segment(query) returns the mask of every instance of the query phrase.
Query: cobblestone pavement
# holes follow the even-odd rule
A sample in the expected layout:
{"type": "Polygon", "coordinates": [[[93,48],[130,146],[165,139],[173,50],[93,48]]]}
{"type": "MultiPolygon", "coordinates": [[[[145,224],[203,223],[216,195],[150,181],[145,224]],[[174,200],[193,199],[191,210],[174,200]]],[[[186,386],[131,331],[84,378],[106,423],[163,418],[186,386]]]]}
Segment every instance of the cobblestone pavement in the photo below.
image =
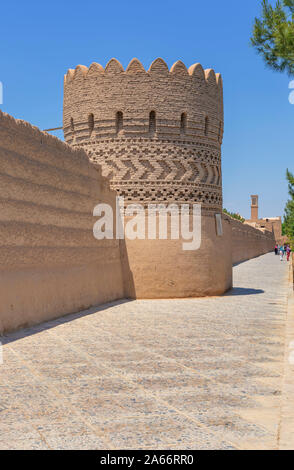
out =
{"type": "Polygon", "coordinates": [[[0,367],[0,449],[210,449],[277,449],[279,445],[285,344],[285,331],[289,267],[272,253],[234,267],[234,289],[223,297],[202,299],[130,301],[118,302],[62,318],[2,338],[4,363],[0,367]]]}

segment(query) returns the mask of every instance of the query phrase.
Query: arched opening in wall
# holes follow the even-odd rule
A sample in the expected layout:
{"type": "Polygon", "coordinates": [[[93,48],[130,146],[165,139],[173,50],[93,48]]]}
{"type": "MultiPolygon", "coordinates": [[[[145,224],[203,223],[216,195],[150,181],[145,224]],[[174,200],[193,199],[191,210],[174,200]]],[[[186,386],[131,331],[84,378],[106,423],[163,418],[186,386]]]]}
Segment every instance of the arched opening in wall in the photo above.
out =
{"type": "Polygon", "coordinates": [[[154,134],[156,131],[156,115],[155,111],[151,111],[149,115],[149,132],[150,134],[154,134]]]}
{"type": "Polygon", "coordinates": [[[180,131],[181,135],[182,135],[186,134],[187,122],[187,115],[186,113],[182,113],[181,116],[180,131]]]}
{"type": "Polygon", "coordinates": [[[74,125],[74,121],[72,117],[70,120],[70,128],[72,132],[73,134],[75,130],[74,125]]]}
{"type": "Polygon", "coordinates": [[[93,113],[90,113],[88,117],[88,122],[89,132],[90,137],[94,129],[94,117],[93,113]]]}
{"type": "Polygon", "coordinates": [[[119,110],[116,114],[116,131],[117,135],[121,130],[122,132],[123,126],[123,113],[120,111],[119,110]]]}
{"type": "Polygon", "coordinates": [[[206,115],[205,120],[205,129],[204,131],[206,137],[208,135],[209,127],[209,119],[206,115]]]}

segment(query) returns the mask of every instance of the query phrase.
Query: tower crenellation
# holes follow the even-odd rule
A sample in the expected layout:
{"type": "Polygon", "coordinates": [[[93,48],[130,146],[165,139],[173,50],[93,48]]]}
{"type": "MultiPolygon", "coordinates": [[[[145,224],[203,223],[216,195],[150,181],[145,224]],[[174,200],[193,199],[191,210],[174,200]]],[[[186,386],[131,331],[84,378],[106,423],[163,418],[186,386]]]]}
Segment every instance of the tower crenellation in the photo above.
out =
{"type": "Polygon", "coordinates": [[[87,152],[91,161],[101,164],[104,175],[110,179],[111,185],[128,202],[201,202],[207,209],[220,210],[222,206],[221,163],[221,146],[223,134],[223,93],[221,76],[210,69],[204,71],[200,64],[194,64],[188,69],[181,61],[177,61],[170,69],[162,59],[158,58],[151,63],[150,69],[146,71],[138,59],[132,59],[125,71],[117,59],[111,59],[105,68],[94,62],[89,68],[79,65],[75,69],[67,72],[64,82],[64,132],[66,143],[84,148],[87,152]]]}

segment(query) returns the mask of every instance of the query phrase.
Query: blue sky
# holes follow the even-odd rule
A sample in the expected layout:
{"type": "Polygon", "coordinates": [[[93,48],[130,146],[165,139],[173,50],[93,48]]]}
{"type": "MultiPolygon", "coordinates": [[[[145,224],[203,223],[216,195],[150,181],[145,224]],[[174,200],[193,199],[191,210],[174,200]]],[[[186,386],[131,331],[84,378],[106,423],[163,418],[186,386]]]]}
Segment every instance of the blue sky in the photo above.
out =
{"type": "Polygon", "coordinates": [[[207,3],[202,0],[174,1],[163,0],[133,1],[56,1],[44,2],[28,0],[1,3],[0,55],[0,79],[4,88],[4,101],[0,108],[15,117],[24,119],[43,129],[62,125],[63,74],[70,68],[74,68],[78,64],[90,65],[94,60],[105,66],[110,58],[115,57],[126,67],[133,57],[138,57],[147,68],[155,57],[163,57],[170,67],[178,58],[188,66],[198,61],[206,68],[213,68],[222,74],[224,82],[225,130],[223,149],[223,177],[224,205],[227,209],[240,212],[245,218],[249,216],[250,194],[260,194],[260,215],[264,217],[282,215],[287,196],[285,173],[287,166],[294,171],[293,157],[294,129],[294,106],[289,104],[289,79],[286,75],[275,73],[265,67],[261,59],[249,45],[249,40],[254,17],[260,13],[260,0],[247,0],[243,2],[232,0],[211,0],[207,3]]]}

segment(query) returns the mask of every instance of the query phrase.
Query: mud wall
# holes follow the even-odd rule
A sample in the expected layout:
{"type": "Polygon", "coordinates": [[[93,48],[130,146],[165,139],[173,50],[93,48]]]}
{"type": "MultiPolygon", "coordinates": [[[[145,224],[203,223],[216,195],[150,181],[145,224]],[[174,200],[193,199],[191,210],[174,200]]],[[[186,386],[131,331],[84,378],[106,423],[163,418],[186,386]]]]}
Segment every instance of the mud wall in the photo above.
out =
{"type": "Polygon", "coordinates": [[[106,202],[115,207],[115,192],[110,190],[107,180],[102,177],[100,168],[91,164],[83,151],[73,149],[68,145],[28,124],[0,112],[0,333],[87,308],[93,305],[124,297],[119,241],[113,240],[96,240],[93,236],[93,226],[95,219],[92,214],[94,206],[100,202],[106,202]]]}
{"type": "Polygon", "coordinates": [[[230,222],[232,230],[232,260],[233,264],[248,260],[274,250],[275,242],[274,234],[266,230],[255,228],[245,223],[244,224],[234,219],[230,219],[230,222]]]}

